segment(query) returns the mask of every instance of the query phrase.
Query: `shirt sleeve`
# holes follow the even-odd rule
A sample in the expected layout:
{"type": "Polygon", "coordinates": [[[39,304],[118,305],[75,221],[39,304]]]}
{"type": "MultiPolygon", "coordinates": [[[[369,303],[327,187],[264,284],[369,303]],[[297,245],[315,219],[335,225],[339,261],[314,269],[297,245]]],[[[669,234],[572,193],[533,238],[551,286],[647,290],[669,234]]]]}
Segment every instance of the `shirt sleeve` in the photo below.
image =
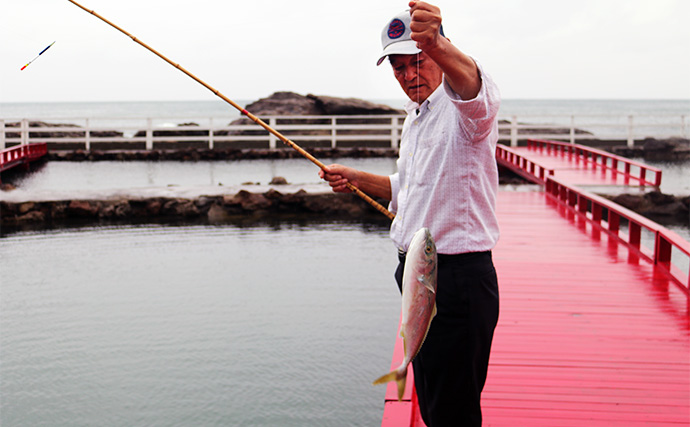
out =
{"type": "Polygon", "coordinates": [[[389,176],[390,183],[391,187],[391,200],[389,206],[389,211],[393,213],[397,213],[398,201],[398,195],[400,187],[399,180],[399,173],[394,174],[389,176]]]}
{"type": "Polygon", "coordinates": [[[459,95],[455,93],[446,80],[444,75],[443,86],[446,94],[460,113],[462,128],[466,138],[472,141],[479,141],[485,139],[492,130],[500,107],[500,93],[497,86],[489,75],[484,72],[480,64],[475,61],[481,78],[481,87],[479,93],[474,99],[468,100],[461,99],[459,95]]]}

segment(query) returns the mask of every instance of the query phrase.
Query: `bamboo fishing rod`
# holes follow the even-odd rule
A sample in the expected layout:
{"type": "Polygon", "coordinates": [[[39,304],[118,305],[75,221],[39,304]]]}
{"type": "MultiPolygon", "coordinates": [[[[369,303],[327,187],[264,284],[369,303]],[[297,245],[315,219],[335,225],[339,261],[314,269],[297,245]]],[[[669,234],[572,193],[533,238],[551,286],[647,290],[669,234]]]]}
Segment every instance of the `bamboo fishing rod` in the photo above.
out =
{"type": "MultiPolygon", "coordinates": [[[[85,7],[73,0],[67,0],[70,2],[101,20],[112,27],[129,37],[135,42],[139,44],[162,59],[188,76],[209,90],[214,94],[235,108],[255,123],[259,125],[282,141],[283,143],[292,148],[323,170],[327,169],[325,165],[308,152],[257,117],[190,72],[178,64],[172,61],[122,28],[92,10],[85,7]]],[[[394,214],[352,184],[348,182],[346,187],[390,219],[394,219],[394,214]]]]}

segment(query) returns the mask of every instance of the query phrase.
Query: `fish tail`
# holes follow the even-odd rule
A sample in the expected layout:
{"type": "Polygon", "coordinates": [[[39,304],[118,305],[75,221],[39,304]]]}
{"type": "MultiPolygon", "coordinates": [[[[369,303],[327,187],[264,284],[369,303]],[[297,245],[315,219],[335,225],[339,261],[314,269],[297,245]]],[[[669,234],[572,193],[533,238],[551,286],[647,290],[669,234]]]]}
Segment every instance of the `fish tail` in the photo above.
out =
{"type": "Polygon", "coordinates": [[[392,381],[396,381],[398,390],[398,401],[401,401],[403,396],[406,384],[407,373],[407,369],[405,369],[401,372],[398,368],[380,377],[373,382],[373,386],[374,385],[384,384],[392,381]]]}

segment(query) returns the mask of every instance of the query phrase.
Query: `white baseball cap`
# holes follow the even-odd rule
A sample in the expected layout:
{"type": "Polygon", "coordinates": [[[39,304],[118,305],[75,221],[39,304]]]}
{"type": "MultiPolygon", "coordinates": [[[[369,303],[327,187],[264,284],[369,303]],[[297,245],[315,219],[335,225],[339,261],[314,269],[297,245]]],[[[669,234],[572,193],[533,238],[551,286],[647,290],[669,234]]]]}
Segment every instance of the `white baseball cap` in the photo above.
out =
{"type": "MultiPolygon", "coordinates": [[[[411,39],[411,33],[410,26],[411,20],[410,11],[406,10],[393,17],[383,29],[381,35],[381,39],[383,50],[378,60],[377,65],[381,64],[387,56],[396,54],[409,55],[419,54],[422,50],[417,47],[417,42],[411,39]]],[[[440,33],[443,36],[443,30],[441,26],[440,33]]]]}

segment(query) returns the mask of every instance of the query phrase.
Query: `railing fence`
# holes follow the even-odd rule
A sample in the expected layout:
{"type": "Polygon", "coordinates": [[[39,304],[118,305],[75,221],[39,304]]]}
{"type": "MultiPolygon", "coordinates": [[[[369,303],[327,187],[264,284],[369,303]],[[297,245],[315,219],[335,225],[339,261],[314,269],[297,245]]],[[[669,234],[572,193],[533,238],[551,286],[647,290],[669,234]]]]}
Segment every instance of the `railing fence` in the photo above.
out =
{"type": "Polygon", "coordinates": [[[581,216],[615,237],[670,275],[687,296],[690,305],[690,292],[688,288],[690,284],[690,244],[676,233],[644,217],[602,197],[565,183],[549,175],[546,180],[546,192],[572,212],[581,216]],[[651,248],[646,248],[641,245],[643,230],[653,235],[651,248]],[[627,233],[621,229],[622,220],[627,226],[627,233]],[[672,262],[673,255],[678,259],[677,263],[672,262]]]}
{"type": "MultiPolygon", "coordinates": [[[[59,119],[62,123],[46,123],[28,119],[0,119],[0,149],[10,146],[38,142],[48,142],[53,149],[68,149],[75,145],[87,150],[114,144],[135,149],[151,150],[162,144],[185,143],[212,149],[236,146],[241,148],[243,143],[273,149],[279,148],[279,139],[252,123],[242,124],[217,125],[221,118],[199,118],[203,125],[188,123],[163,125],[165,118],[96,119],[84,118],[71,119],[73,125],[64,125],[69,119],[59,119]]],[[[508,119],[502,117],[499,122],[499,139],[512,147],[528,139],[548,139],[571,143],[590,140],[611,141],[634,148],[635,142],[649,137],[658,138],[678,137],[690,138],[686,115],[657,116],[512,116],[508,119]]],[[[270,126],[293,140],[334,148],[359,145],[394,148],[398,149],[404,116],[392,115],[388,116],[272,116],[262,117],[270,126]]]]}

